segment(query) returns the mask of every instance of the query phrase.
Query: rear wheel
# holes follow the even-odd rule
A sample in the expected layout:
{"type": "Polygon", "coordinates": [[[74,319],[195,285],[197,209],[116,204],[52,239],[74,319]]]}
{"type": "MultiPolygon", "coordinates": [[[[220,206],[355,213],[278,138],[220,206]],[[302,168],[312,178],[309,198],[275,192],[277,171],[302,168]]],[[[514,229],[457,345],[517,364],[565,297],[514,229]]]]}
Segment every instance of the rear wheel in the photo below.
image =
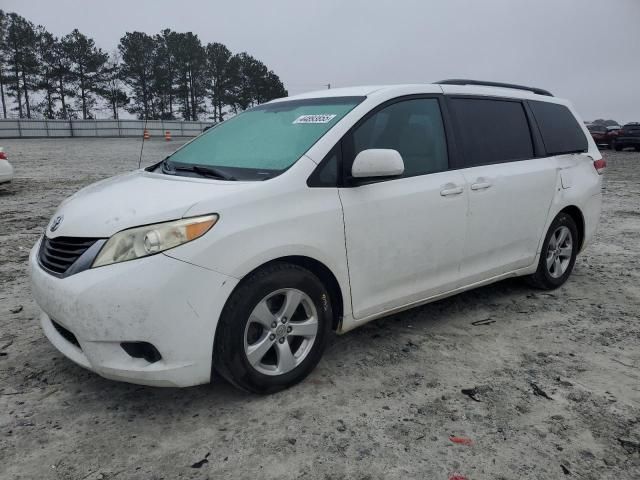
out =
{"type": "Polygon", "coordinates": [[[321,358],[332,323],[331,303],[326,288],[313,273],[297,265],[285,263],[274,263],[250,275],[233,293],[224,308],[217,331],[214,349],[214,368],[229,382],[244,390],[257,393],[270,393],[292,386],[306,377],[313,369],[321,358]]]}
{"type": "Polygon", "coordinates": [[[635,146],[635,150],[636,152],[640,152],[640,146],[635,146]]]}
{"type": "Polygon", "coordinates": [[[614,149],[619,152],[620,151],[622,151],[623,147],[623,146],[617,143],[614,145],[614,149]]]}
{"type": "Polygon", "coordinates": [[[564,213],[560,213],[552,223],[545,238],[537,270],[534,274],[528,277],[529,283],[538,288],[549,290],[557,288],[564,284],[572,272],[579,246],[579,238],[576,224],[572,217],[564,213]]]}

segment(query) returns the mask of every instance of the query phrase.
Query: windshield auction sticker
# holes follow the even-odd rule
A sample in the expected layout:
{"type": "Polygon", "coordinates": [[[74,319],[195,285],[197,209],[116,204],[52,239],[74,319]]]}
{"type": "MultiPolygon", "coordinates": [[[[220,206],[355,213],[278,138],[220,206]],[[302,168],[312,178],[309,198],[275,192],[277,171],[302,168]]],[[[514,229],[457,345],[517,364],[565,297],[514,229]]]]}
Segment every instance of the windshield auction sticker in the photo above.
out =
{"type": "Polygon", "coordinates": [[[304,115],[300,116],[295,120],[294,120],[293,124],[324,124],[328,123],[337,116],[334,114],[317,114],[315,115],[304,115]]]}

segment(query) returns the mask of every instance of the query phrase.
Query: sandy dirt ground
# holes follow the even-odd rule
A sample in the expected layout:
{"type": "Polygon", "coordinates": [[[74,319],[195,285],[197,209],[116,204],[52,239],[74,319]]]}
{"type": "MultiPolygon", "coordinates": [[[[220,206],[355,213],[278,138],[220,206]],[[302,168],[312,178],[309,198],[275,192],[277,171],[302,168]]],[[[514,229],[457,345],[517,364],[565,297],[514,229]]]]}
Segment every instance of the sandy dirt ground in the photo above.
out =
{"type": "MultiPolygon", "coordinates": [[[[73,364],[54,349],[41,333],[27,275],[27,255],[59,202],[86,184],[137,167],[140,141],[117,139],[11,140],[3,143],[17,171],[14,183],[0,189],[0,479],[225,479],[229,478],[480,479],[639,479],[640,471],[640,153],[608,153],[603,216],[595,242],[578,258],[572,278],[562,289],[549,293],[533,290],[517,280],[506,281],[377,321],[333,339],[317,369],[305,382],[285,392],[265,397],[244,394],[223,383],[179,390],[148,388],[106,380],[73,364]]],[[[159,159],[180,143],[153,140],[145,146],[143,165],[159,159]]]]}

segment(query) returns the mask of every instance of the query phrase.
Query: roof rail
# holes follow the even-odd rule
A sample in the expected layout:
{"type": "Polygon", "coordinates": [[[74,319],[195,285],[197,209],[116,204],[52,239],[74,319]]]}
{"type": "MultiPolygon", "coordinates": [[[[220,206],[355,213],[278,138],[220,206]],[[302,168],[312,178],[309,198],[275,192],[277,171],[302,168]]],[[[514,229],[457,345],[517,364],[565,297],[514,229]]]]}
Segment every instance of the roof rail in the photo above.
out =
{"type": "Polygon", "coordinates": [[[449,79],[436,82],[436,84],[453,85],[472,85],[496,87],[523,90],[529,91],[539,95],[549,96],[553,97],[553,94],[546,90],[538,88],[506,83],[495,82],[464,79],[449,79]]]}

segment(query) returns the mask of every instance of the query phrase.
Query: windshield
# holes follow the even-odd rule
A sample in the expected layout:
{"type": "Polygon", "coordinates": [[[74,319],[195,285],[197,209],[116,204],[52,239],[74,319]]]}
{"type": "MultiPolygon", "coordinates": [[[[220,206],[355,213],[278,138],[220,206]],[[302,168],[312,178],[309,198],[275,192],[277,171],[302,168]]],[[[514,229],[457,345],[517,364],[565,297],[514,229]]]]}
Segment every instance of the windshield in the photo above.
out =
{"type": "Polygon", "coordinates": [[[327,98],[285,101],[262,105],[249,110],[221,123],[203,134],[174,153],[165,161],[164,169],[165,173],[182,174],[186,172],[201,174],[207,173],[228,179],[255,180],[270,178],[284,171],[297,161],[302,155],[345,115],[364,99],[364,97],[334,97],[327,98]]]}

